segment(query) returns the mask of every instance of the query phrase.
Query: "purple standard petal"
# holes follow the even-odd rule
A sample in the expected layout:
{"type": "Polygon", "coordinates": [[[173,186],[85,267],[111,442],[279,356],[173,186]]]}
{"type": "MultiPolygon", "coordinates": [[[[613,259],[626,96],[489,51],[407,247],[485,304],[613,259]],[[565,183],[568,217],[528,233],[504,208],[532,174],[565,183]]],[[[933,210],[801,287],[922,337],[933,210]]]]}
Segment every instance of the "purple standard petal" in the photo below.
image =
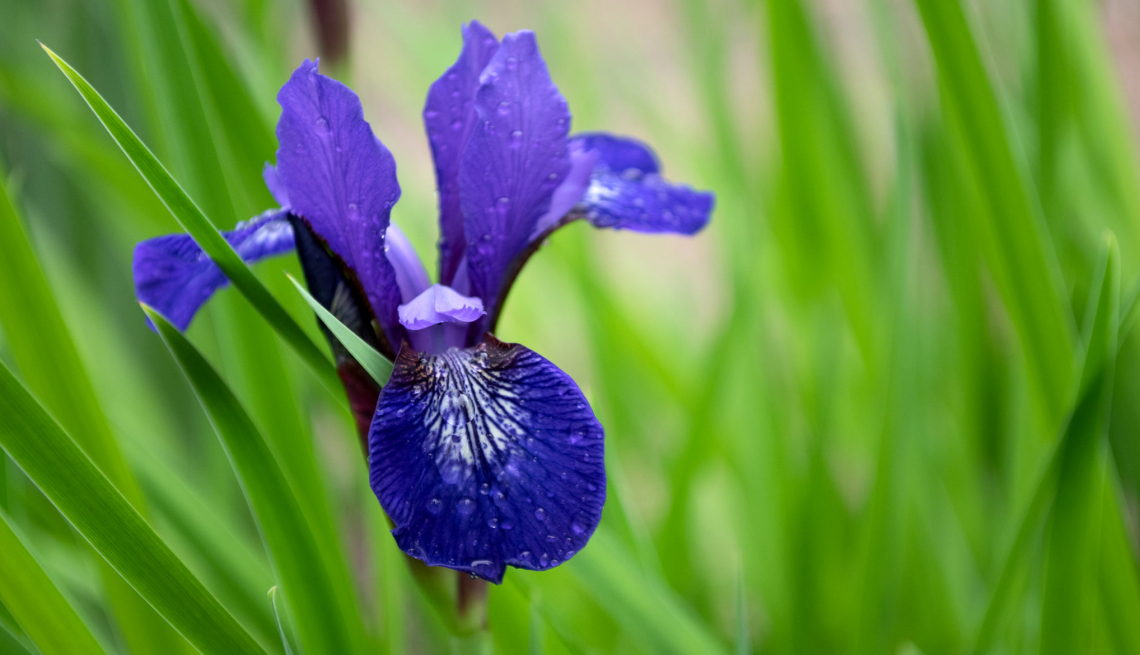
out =
{"type": "Polygon", "coordinates": [[[468,323],[474,321],[485,313],[480,299],[463,296],[448,286],[436,284],[429,287],[414,299],[398,308],[400,323],[409,330],[420,330],[442,323],[457,322],[468,323]]]}
{"type": "MultiPolygon", "coordinates": [[[[132,269],[138,299],[157,310],[181,330],[185,330],[198,310],[216,290],[227,284],[228,280],[219,268],[200,248],[189,235],[176,234],[157,237],[141,242],[135,246],[132,269]]],[[[294,248],[294,234],[283,210],[272,210],[248,221],[238,224],[233,231],[221,233],[245,261],[253,262],[266,257],[286,252],[294,248]]]]}
{"type": "Polygon", "coordinates": [[[521,345],[503,343],[490,336],[477,347],[430,356],[403,348],[390,380],[381,393],[369,436],[370,485],[396,527],[392,532],[401,550],[433,566],[448,566],[500,584],[506,565],[541,571],[562,563],[584,547],[599,522],[605,498],[604,432],[574,381],[550,362],[521,345]]]}
{"type": "Polygon", "coordinates": [[[277,171],[291,204],[291,211],[302,218],[352,272],[390,344],[401,344],[405,332],[398,322],[397,309],[401,299],[395,271],[385,255],[385,238],[391,208],[400,196],[394,160],[364,119],[360,100],[348,87],[319,73],[316,63],[305,60],[279,92],[278,99],[283,111],[276,130],[278,140],[277,171]]]}
{"type": "Polygon", "coordinates": [[[598,133],[575,135],[570,147],[597,152],[599,157],[588,187],[576,211],[596,226],[650,233],[676,233],[690,235],[700,231],[707,223],[714,205],[714,195],[709,192],[696,191],[685,185],[671,184],[660,176],[657,159],[650,148],[637,140],[598,133]]]}
{"type": "MultiPolygon", "coordinates": [[[[552,193],[565,179],[571,168],[567,139],[570,117],[565,101],[550,77],[531,31],[507,35],[481,76],[475,104],[479,120],[464,151],[458,175],[467,246],[466,255],[471,294],[481,298],[488,312],[495,314],[505,271],[516,254],[526,247],[535,225],[550,207],[552,193]]],[[[482,335],[482,321],[474,333],[482,335]]]]}
{"type": "Polygon", "coordinates": [[[473,105],[481,73],[500,46],[493,33],[476,21],[462,27],[463,48],[457,61],[430,87],[423,112],[423,117],[433,156],[439,193],[440,233],[440,282],[450,285],[466,248],[458,178],[461,155],[478,116],[473,105]]]}

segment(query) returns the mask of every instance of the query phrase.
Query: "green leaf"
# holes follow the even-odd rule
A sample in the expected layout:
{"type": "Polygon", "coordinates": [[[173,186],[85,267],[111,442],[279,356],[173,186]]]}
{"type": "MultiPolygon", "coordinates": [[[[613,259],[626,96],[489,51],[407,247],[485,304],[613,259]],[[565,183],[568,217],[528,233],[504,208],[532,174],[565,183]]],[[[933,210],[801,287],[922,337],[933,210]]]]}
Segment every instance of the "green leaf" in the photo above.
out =
{"type": "Polygon", "coordinates": [[[967,168],[983,202],[984,216],[963,218],[977,221],[984,255],[1020,338],[1040,411],[1050,430],[1060,420],[1070,387],[1073,346],[1071,318],[1064,304],[1063,283],[1049,240],[1038,216],[1011,145],[995,93],[959,0],[916,0],[938,68],[943,100],[951,133],[962,150],[967,168]]]}
{"type": "Polygon", "coordinates": [[[631,635],[651,652],[695,655],[703,653],[722,654],[727,652],[715,637],[708,632],[702,623],[685,608],[679,598],[658,580],[644,575],[623,550],[615,536],[600,528],[592,537],[589,545],[568,564],[571,571],[579,578],[595,599],[631,635]]]}
{"type": "Polygon", "coordinates": [[[393,363],[374,349],[352,331],[327,310],[299,283],[292,276],[288,276],[291,281],[298,291],[324,324],[379,385],[384,386],[387,382],[393,370],[393,363]]]}
{"type": "Polygon", "coordinates": [[[1063,620],[1061,625],[1043,630],[1072,630],[1070,635],[1051,634],[1041,640],[1042,649],[1051,652],[1071,652],[1072,640],[1089,633],[1087,626],[1074,629],[1074,621],[1087,620],[1089,595],[1080,589],[1090,575],[1095,576],[1095,561],[1087,549],[1096,547],[1097,523],[1086,523],[1100,515],[1099,509],[1090,510],[1089,504],[1102,493],[1098,476],[1096,450],[1104,429],[1108,403],[1111,399],[1111,376],[1115,358],[1119,288],[1115,240],[1110,237],[1090,299],[1090,321],[1077,401],[1068,423],[1035,486],[1029,501],[1021,512],[1016,535],[1002,562],[999,576],[992,591],[972,652],[985,653],[991,648],[1006,615],[1011,597],[1030,559],[1030,550],[1052,503],[1054,514],[1053,535],[1046,564],[1046,587],[1043,620],[1063,620]],[[1066,535],[1059,530],[1083,530],[1066,535]]]}
{"type": "MultiPolygon", "coordinates": [[[[146,509],[136,482],[125,461],[105,416],[59,309],[16,210],[0,178],[0,319],[17,366],[27,384],[70,434],[76,435],[77,443],[136,509],[145,515],[146,509]]],[[[105,587],[120,628],[128,644],[135,650],[170,651],[183,642],[114,571],[102,566],[105,587]]]]}
{"type": "Polygon", "coordinates": [[[0,511],[0,599],[11,611],[19,624],[44,655],[68,655],[101,654],[104,650],[48,576],[13,529],[7,516],[0,511]]]}
{"type": "Polygon", "coordinates": [[[144,309],[195,391],[229,457],[260,528],[269,556],[278,576],[305,652],[314,655],[318,653],[339,654],[353,652],[363,640],[358,611],[353,600],[339,594],[305,515],[271,448],[224,381],[183,334],[154,310],[144,305],[144,309]]]}
{"type": "Polygon", "coordinates": [[[1101,511],[1106,461],[1106,431],[1111,395],[1118,323],[1119,265],[1115,238],[1110,235],[1089,298],[1085,361],[1081,377],[1079,397],[1089,399],[1079,404],[1061,446],[1056,496],[1054,500],[1044,576],[1040,652],[1059,655],[1085,653],[1093,649],[1094,615],[1096,608],[1101,511]]]}
{"type": "Polygon", "coordinates": [[[0,363],[0,442],[11,458],[101,555],[176,629],[203,653],[237,654],[265,652],[191,573],[44,409],[20,383],[6,366],[0,363]]]}
{"type": "Polygon", "coordinates": [[[46,46],[42,46],[88,104],[119,146],[179,223],[275,330],[300,356],[330,391],[340,389],[340,382],[329,359],[261,283],[241,258],[151,152],[90,84],[69,65],[46,46]]]}

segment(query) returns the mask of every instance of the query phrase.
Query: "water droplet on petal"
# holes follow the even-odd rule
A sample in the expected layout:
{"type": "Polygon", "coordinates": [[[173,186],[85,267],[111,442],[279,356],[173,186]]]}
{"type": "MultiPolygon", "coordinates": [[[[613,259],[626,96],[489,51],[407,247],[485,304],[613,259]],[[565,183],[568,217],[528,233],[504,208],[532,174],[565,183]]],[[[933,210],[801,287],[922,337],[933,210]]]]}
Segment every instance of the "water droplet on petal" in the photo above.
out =
{"type": "Polygon", "coordinates": [[[585,532],[585,527],[577,521],[571,522],[571,529],[575,535],[580,535],[585,532]]]}
{"type": "Polygon", "coordinates": [[[515,57],[509,57],[506,61],[506,66],[508,70],[516,70],[518,62],[515,57]]]}
{"type": "Polygon", "coordinates": [[[540,565],[544,567],[548,565],[549,561],[549,557],[547,553],[543,553],[540,557],[539,561],[540,565]]]}
{"type": "Polygon", "coordinates": [[[457,505],[458,512],[462,515],[469,515],[475,510],[475,501],[469,498],[462,498],[457,505]]]}
{"type": "Polygon", "coordinates": [[[511,109],[510,102],[504,101],[499,103],[498,110],[498,114],[505,116],[509,114],[511,109]]]}
{"type": "Polygon", "coordinates": [[[480,487],[480,493],[483,495],[488,495],[488,494],[490,490],[490,485],[487,483],[483,483],[480,487]]]}
{"type": "Polygon", "coordinates": [[[488,520],[488,525],[493,529],[498,529],[500,526],[500,522],[498,518],[493,517],[488,520]]]}
{"type": "Polygon", "coordinates": [[[539,507],[534,512],[536,518],[541,521],[545,521],[546,513],[543,508],[539,507]]]}
{"type": "Polygon", "coordinates": [[[424,113],[424,117],[429,119],[433,119],[439,115],[438,111],[434,109],[427,109],[424,113]]]}
{"type": "Polygon", "coordinates": [[[456,119],[451,124],[451,128],[456,131],[462,130],[463,125],[463,121],[456,119]]]}
{"type": "Polygon", "coordinates": [[[441,500],[437,498],[434,498],[429,501],[428,505],[428,509],[431,513],[436,514],[440,512],[442,508],[442,504],[441,500]]]}

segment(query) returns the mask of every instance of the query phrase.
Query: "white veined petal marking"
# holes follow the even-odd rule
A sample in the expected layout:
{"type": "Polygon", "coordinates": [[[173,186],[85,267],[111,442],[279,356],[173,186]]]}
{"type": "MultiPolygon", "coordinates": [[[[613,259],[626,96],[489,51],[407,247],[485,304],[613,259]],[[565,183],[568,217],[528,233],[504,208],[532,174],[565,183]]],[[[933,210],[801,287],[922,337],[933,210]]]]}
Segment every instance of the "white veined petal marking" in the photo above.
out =
{"type": "Polygon", "coordinates": [[[522,451],[516,444],[528,417],[510,383],[487,365],[487,353],[482,349],[466,350],[452,349],[439,355],[431,356],[426,364],[440,401],[432,404],[424,414],[425,427],[431,436],[424,444],[425,451],[431,453],[444,481],[452,485],[469,480],[479,468],[490,479],[497,479],[506,471],[515,470],[509,464],[511,457],[521,455],[522,451]]]}

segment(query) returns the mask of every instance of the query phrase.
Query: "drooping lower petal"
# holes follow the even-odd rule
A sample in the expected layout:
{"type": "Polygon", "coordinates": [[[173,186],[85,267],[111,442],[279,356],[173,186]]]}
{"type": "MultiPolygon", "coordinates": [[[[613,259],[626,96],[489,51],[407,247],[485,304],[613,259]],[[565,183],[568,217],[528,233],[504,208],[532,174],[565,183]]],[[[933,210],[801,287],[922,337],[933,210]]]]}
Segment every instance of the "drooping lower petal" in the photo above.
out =
{"type": "Polygon", "coordinates": [[[424,121],[434,161],[439,195],[440,231],[439,250],[441,283],[450,285],[466,248],[458,178],[458,173],[463,149],[478,119],[474,104],[480,76],[499,47],[498,42],[492,32],[475,20],[463,27],[463,48],[457,61],[430,87],[423,113],[424,121]]]}
{"type": "Polygon", "coordinates": [[[659,173],[660,168],[655,155],[649,147],[637,140],[600,133],[584,133],[571,138],[571,147],[598,153],[598,159],[587,189],[576,210],[595,226],[651,233],[695,234],[706,225],[714,205],[714,195],[709,192],[697,191],[686,185],[668,183],[659,173]]]}
{"type": "Polygon", "coordinates": [[[348,87],[319,73],[316,63],[306,60],[294,73],[277,95],[283,111],[276,130],[279,143],[276,171],[291,204],[291,211],[303,218],[312,229],[345,264],[359,283],[371,309],[389,341],[395,347],[403,341],[404,331],[398,322],[397,311],[401,298],[395,272],[385,254],[385,241],[391,209],[400,196],[394,161],[391,154],[375,136],[364,118],[360,99],[348,87]]]}
{"type": "Polygon", "coordinates": [[[429,356],[404,347],[378,403],[369,438],[370,484],[395,526],[393,534],[402,550],[428,564],[466,571],[499,584],[506,565],[538,571],[559,565],[584,547],[600,520],[605,494],[603,430],[581,392],[570,377],[541,356],[520,345],[502,343],[490,336],[477,347],[429,356]]]}
{"type": "Polygon", "coordinates": [[[467,245],[466,258],[471,294],[481,298],[488,312],[495,313],[503,277],[514,256],[527,246],[535,224],[549,209],[553,192],[571,171],[567,139],[570,117],[566,102],[551,79],[532,32],[522,31],[507,35],[481,76],[475,104],[479,120],[464,150],[458,176],[467,245]]]}
{"type": "MultiPolygon", "coordinates": [[[[132,268],[137,298],[157,310],[181,330],[185,330],[198,310],[217,290],[228,283],[228,279],[211,259],[200,248],[188,234],[175,234],[158,237],[141,242],[135,246],[132,268]]],[[[283,210],[271,210],[258,217],[237,225],[233,231],[221,233],[244,260],[249,263],[294,249],[294,234],[283,210]]]]}

